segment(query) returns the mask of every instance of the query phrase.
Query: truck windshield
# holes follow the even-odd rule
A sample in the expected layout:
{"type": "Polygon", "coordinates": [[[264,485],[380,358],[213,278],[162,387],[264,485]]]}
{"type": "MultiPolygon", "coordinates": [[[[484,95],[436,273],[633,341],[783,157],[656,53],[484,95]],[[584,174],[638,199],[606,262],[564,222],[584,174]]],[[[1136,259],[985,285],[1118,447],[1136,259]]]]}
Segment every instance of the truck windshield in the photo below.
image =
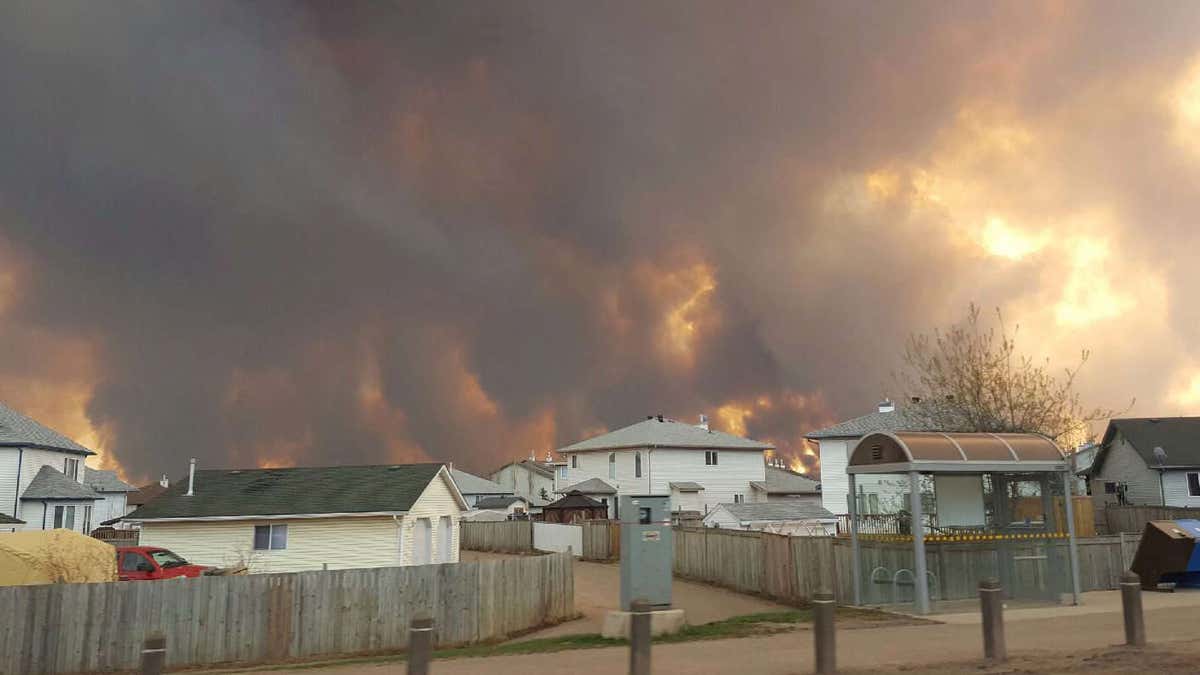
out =
{"type": "Polygon", "coordinates": [[[156,563],[163,568],[169,568],[188,564],[186,560],[167,550],[158,550],[149,552],[156,563]]]}

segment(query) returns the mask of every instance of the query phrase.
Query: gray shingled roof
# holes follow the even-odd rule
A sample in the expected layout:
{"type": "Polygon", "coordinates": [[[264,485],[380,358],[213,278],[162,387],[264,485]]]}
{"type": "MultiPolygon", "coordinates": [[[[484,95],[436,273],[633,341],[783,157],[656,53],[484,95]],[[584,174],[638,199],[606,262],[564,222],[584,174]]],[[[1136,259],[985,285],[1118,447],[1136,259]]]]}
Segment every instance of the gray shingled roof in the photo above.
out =
{"type": "Polygon", "coordinates": [[[1137,418],[1115,419],[1110,421],[1091,471],[1098,471],[1102,465],[1113,437],[1118,431],[1134,448],[1150,468],[1157,468],[1160,463],[1153,450],[1160,446],[1167,455],[1162,466],[1173,467],[1200,467],[1200,417],[1174,417],[1170,418],[1137,418]]]}
{"type": "Polygon", "coordinates": [[[3,513],[0,513],[0,525],[9,525],[24,524],[25,521],[20,520],[7,515],[3,513]]]}
{"type": "Polygon", "coordinates": [[[714,430],[706,430],[695,425],[664,418],[660,423],[656,417],[572,444],[557,450],[561,453],[592,450],[602,450],[644,447],[718,449],[755,449],[760,450],[773,449],[773,445],[714,430]]]}
{"type": "Polygon", "coordinates": [[[0,446],[17,447],[35,447],[61,450],[69,452],[91,455],[95,453],[72,440],[1,403],[0,404],[0,446]]]}
{"type": "Polygon", "coordinates": [[[871,433],[884,432],[917,431],[938,431],[930,428],[928,420],[921,419],[900,407],[890,412],[875,412],[848,420],[829,427],[808,433],[805,437],[814,440],[837,438],[859,438],[871,433]]]}
{"type": "Polygon", "coordinates": [[[90,488],[70,478],[60,471],[49,465],[43,465],[21,496],[21,500],[72,500],[103,499],[100,495],[90,488]]]}
{"type": "Polygon", "coordinates": [[[487,479],[456,469],[452,469],[451,474],[460,491],[465,495],[469,494],[476,495],[484,494],[489,495],[509,495],[513,492],[496,483],[487,479]]]}
{"type": "Polygon", "coordinates": [[[789,470],[771,466],[766,466],[766,481],[751,481],[751,485],[757,489],[765,491],[769,494],[820,494],[820,483],[811,478],[789,470]]]}
{"type": "Polygon", "coordinates": [[[195,477],[194,496],[186,496],[187,480],[178,481],[160,495],[127,516],[125,520],[271,516],[305,514],[407,512],[444,465],[427,464],[227,470],[197,470],[195,477]]]}
{"type": "Polygon", "coordinates": [[[497,497],[489,497],[478,500],[475,504],[473,508],[482,510],[491,509],[505,509],[515,503],[528,503],[525,498],[517,496],[501,496],[497,497]]]}
{"type": "Polygon", "coordinates": [[[527,469],[543,475],[547,477],[554,477],[554,467],[546,463],[538,461],[525,459],[527,460],[516,461],[505,465],[493,473],[493,476],[500,471],[509,466],[521,466],[527,469]]]}
{"type": "Polygon", "coordinates": [[[821,519],[832,519],[837,518],[834,514],[821,506],[797,500],[760,503],[725,503],[719,504],[740,521],[779,521],[821,519]]]}
{"type": "Polygon", "coordinates": [[[89,467],[85,467],[84,483],[97,492],[106,493],[121,493],[136,492],[137,488],[120,480],[115,471],[94,469],[89,467]]]}
{"type": "Polygon", "coordinates": [[[566,494],[577,491],[586,494],[616,494],[617,490],[613,486],[598,478],[592,478],[556,491],[562,494],[566,494]]]}

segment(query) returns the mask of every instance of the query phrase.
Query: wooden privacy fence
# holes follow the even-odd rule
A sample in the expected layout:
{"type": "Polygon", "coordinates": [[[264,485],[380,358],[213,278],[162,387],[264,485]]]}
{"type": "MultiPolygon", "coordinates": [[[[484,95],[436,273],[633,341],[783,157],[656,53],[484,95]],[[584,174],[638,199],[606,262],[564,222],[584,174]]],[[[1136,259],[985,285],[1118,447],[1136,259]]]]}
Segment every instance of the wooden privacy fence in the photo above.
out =
{"type": "Polygon", "coordinates": [[[416,614],[427,613],[435,619],[434,646],[448,646],[496,639],[574,617],[573,566],[568,554],[552,555],[488,562],[140,582],[0,587],[0,616],[6,617],[0,635],[0,673],[71,673],[136,669],[143,639],[156,631],[167,637],[167,667],[206,666],[225,663],[252,663],[326,656],[397,651],[407,648],[409,623],[416,614]]]}
{"type": "Polygon", "coordinates": [[[1163,507],[1159,506],[1121,506],[1109,505],[1104,510],[1104,518],[1109,534],[1128,533],[1142,534],[1147,522],[1158,520],[1200,519],[1200,508],[1163,507]]]}
{"type": "Polygon", "coordinates": [[[675,528],[674,533],[675,548],[674,571],[676,576],[707,582],[745,592],[759,594],[785,602],[806,604],[821,588],[833,589],[835,569],[833,539],[828,537],[794,537],[762,532],[747,532],[705,528],[675,528]]]}
{"type": "Polygon", "coordinates": [[[534,551],[533,526],[532,521],[504,521],[500,522],[461,522],[460,527],[460,549],[469,550],[514,553],[525,553],[534,551]]]}
{"type": "Polygon", "coordinates": [[[601,561],[620,560],[620,526],[619,522],[604,520],[595,521],[585,521],[580,524],[583,529],[583,543],[582,558],[586,560],[601,561]]]}

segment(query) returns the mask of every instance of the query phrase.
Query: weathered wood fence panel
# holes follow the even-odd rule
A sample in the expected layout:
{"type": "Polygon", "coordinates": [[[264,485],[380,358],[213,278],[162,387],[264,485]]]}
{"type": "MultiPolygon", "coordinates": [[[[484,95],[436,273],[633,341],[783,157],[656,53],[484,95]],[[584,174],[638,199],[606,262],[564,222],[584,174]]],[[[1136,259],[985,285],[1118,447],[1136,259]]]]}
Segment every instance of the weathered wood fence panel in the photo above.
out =
{"type": "Polygon", "coordinates": [[[800,604],[808,602],[819,589],[835,589],[835,557],[832,537],[797,537],[754,531],[745,532],[710,528],[676,528],[674,532],[675,546],[674,572],[676,576],[702,581],[744,592],[762,595],[787,603],[800,604]]]}
{"type": "Polygon", "coordinates": [[[136,669],[143,640],[149,633],[162,632],[167,638],[167,664],[170,668],[228,663],[258,663],[295,658],[396,651],[406,648],[410,620],[419,613],[429,612],[436,622],[435,645],[446,646],[490,640],[570,618],[574,614],[573,569],[570,555],[558,554],[508,560],[424,566],[188,579],[176,581],[0,587],[0,616],[6,617],[0,636],[0,673],[72,673],[136,669]]]}
{"type": "Polygon", "coordinates": [[[1142,534],[1147,522],[1158,520],[1200,519],[1200,508],[1189,508],[1150,506],[1107,506],[1104,510],[1104,516],[1109,534],[1130,533],[1142,534]]]}
{"type": "Polygon", "coordinates": [[[501,522],[462,522],[460,526],[460,549],[467,550],[514,553],[534,552],[533,525],[532,521],[503,521],[501,522]]]}
{"type": "Polygon", "coordinates": [[[582,558],[586,560],[597,561],[619,560],[620,556],[620,526],[618,522],[603,520],[585,521],[579,524],[583,529],[583,543],[582,558]]]}

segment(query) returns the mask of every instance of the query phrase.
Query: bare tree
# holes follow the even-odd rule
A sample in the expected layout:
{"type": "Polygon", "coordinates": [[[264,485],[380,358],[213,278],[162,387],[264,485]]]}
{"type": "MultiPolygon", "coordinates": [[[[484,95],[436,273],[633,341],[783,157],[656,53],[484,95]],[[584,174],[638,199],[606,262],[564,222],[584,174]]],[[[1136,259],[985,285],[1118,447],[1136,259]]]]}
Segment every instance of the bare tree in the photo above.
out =
{"type": "Polygon", "coordinates": [[[1077,375],[1089,359],[1090,353],[1084,348],[1077,364],[1055,375],[1048,359],[1040,362],[1018,352],[1016,344],[1019,326],[1009,332],[998,309],[996,315],[998,327],[984,326],[980,318],[980,309],[972,303],[965,320],[946,329],[910,337],[904,355],[905,370],[899,375],[900,384],[913,398],[905,413],[922,426],[943,431],[988,432],[1027,432],[1043,434],[1068,449],[1089,439],[1091,422],[1109,419],[1119,413],[1108,408],[1084,408],[1075,389],[1077,375]]]}

